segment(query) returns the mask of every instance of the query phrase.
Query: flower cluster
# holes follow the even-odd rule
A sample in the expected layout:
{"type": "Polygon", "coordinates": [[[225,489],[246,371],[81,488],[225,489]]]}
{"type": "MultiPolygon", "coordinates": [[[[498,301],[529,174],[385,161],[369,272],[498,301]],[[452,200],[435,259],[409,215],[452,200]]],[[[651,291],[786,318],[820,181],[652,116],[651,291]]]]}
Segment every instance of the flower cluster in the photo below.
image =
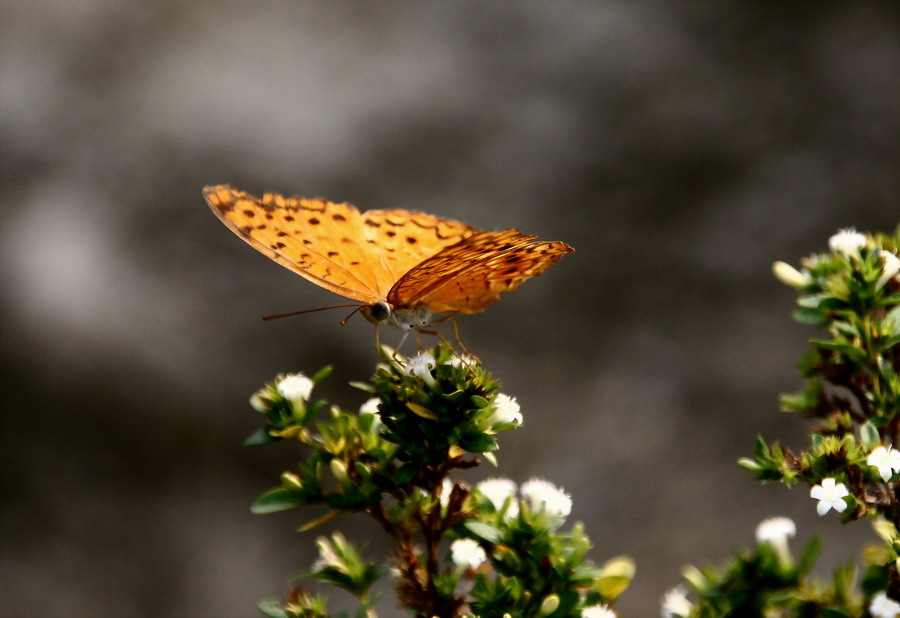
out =
{"type": "MultiPolygon", "coordinates": [[[[867,570],[862,587],[870,615],[895,615],[888,607],[896,601],[878,596],[882,590],[900,591],[900,574],[897,567],[900,550],[900,453],[894,447],[900,435],[900,227],[894,235],[865,235],[851,228],[839,231],[828,241],[829,252],[804,258],[799,270],[781,261],[772,266],[777,279],[797,290],[799,309],[794,313],[795,320],[821,328],[827,335],[811,339],[811,347],[799,364],[807,385],[803,393],[781,396],[782,407],[787,411],[800,413],[813,421],[810,448],[798,454],[781,444],[768,444],[759,437],[752,458],[740,459],[740,464],[763,481],[807,484],[820,517],[834,511],[846,522],[866,517],[872,519],[885,545],[866,551],[867,570]]],[[[848,583],[836,576],[832,591],[836,597],[830,601],[819,599],[817,608],[860,605],[863,601],[851,599],[848,583]]],[[[780,568],[795,568],[794,578],[805,576],[805,558],[796,568],[786,561],[783,543],[773,546],[782,557],[780,568]]],[[[802,590],[800,578],[793,582],[780,582],[785,590],[802,590]]]]}
{"type": "Polygon", "coordinates": [[[900,436],[900,291],[900,260],[897,256],[900,234],[867,236],[852,229],[839,230],[829,241],[830,252],[805,258],[800,271],[780,261],[774,267],[776,277],[797,289],[800,295],[795,320],[822,328],[829,336],[810,340],[812,345],[800,363],[807,384],[803,393],[782,396],[781,403],[786,411],[798,412],[816,421],[810,450],[798,455],[782,445],[769,445],[759,438],[753,457],[740,462],[762,480],[809,484],[820,516],[835,511],[847,521],[878,514],[888,517],[895,525],[900,524],[900,510],[894,484],[900,469],[900,453],[892,448],[900,436]]]}
{"type": "MultiPolygon", "coordinates": [[[[318,538],[319,558],[306,576],[346,590],[360,600],[359,616],[374,616],[371,586],[382,573],[392,572],[399,604],[414,614],[431,616],[508,615],[615,617],[610,605],[628,586],[635,570],[630,558],[616,558],[597,568],[585,557],[591,546],[580,524],[564,534],[559,531],[572,509],[572,497],[560,487],[536,477],[517,486],[511,479],[490,478],[472,487],[451,477],[452,472],[476,466],[482,458],[496,466],[497,434],[522,426],[523,415],[516,399],[500,392],[498,383],[474,359],[455,355],[443,345],[408,359],[386,354],[369,382],[352,384],[371,396],[353,413],[312,398],[315,385],[329,373],[327,369],[310,378],[299,374],[280,376],[253,396],[250,403],[267,418],[263,427],[247,440],[249,445],[285,440],[303,443],[310,452],[299,464],[281,474],[281,483],[260,496],[251,509],[257,513],[268,513],[313,504],[325,504],[329,512],[300,526],[301,531],[309,530],[344,512],[360,512],[372,517],[398,546],[387,567],[363,560],[361,552],[340,533],[318,538]]],[[[327,617],[324,599],[301,588],[293,588],[286,601],[265,601],[259,606],[267,615],[280,618],[327,617]]]]}
{"type": "Polygon", "coordinates": [[[634,574],[634,563],[627,557],[614,558],[601,567],[594,567],[584,557],[591,544],[578,523],[571,532],[560,534],[559,530],[571,512],[572,500],[567,492],[544,479],[534,478],[517,487],[513,481],[503,478],[488,478],[474,486],[464,507],[473,515],[451,533],[462,537],[451,544],[452,559],[473,581],[470,606],[475,615],[484,616],[520,615],[527,616],[595,616],[607,618],[615,615],[609,604],[624,591],[634,574]]]}
{"type": "Polygon", "coordinates": [[[857,566],[852,562],[836,568],[830,580],[824,583],[810,574],[821,547],[820,538],[812,538],[798,557],[794,558],[787,544],[797,531],[793,521],[784,517],[775,517],[761,522],[756,531],[756,545],[751,549],[739,549],[732,560],[722,568],[707,567],[702,569],[690,566],[684,568],[683,575],[686,583],[669,590],[661,601],[662,618],[717,618],[723,616],[828,616],[847,618],[862,616],[864,606],[872,617],[896,618],[900,606],[885,593],[885,581],[873,576],[878,570],[878,566],[872,566],[864,579],[864,595],[858,594],[853,587],[857,574],[857,566]]]}

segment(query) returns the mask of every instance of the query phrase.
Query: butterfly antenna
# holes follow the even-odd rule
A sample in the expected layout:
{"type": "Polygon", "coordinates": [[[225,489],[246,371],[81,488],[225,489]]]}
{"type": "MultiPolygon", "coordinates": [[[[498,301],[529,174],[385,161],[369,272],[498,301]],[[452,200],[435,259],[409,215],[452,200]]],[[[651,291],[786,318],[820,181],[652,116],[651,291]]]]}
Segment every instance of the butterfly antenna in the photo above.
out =
{"type": "Polygon", "coordinates": [[[265,316],[262,319],[267,321],[287,317],[333,309],[337,308],[352,307],[356,307],[353,313],[345,319],[342,324],[357,311],[358,311],[367,305],[349,304],[338,305],[318,308],[275,315],[265,316]]]}
{"type": "MultiPolygon", "coordinates": [[[[356,313],[366,306],[367,305],[359,305],[348,315],[342,320],[341,319],[340,325],[345,326],[349,319],[356,313]]],[[[351,305],[346,305],[349,306],[353,306],[351,305]]]]}

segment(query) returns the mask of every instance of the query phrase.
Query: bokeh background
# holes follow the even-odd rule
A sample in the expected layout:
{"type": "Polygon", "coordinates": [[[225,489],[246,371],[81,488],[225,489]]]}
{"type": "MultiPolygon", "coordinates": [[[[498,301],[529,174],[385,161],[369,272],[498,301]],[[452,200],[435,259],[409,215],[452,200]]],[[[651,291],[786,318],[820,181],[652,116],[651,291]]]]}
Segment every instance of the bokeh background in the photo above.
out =
{"type": "MultiPolygon", "coordinates": [[[[344,383],[369,377],[373,366],[372,327],[360,318],[341,328],[341,311],[263,323],[262,315],[323,306],[339,300],[254,252],[211,216],[199,193],[203,184],[228,182],[255,193],[268,189],[346,200],[365,208],[417,208],[489,228],[513,227],[572,244],[578,251],[483,314],[461,320],[462,337],[521,403],[526,425],[503,436],[499,471],[520,483],[537,474],[565,487],[575,497],[572,519],[585,521],[597,563],[623,552],[638,560],[637,579],[619,604],[624,616],[652,616],[683,565],[721,562],[738,545],[750,544],[758,520],[782,513],[798,520],[800,543],[816,531],[827,535],[822,569],[855,555],[871,537],[865,523],[843,528],[833,514],[819,519],[805,488],[761,487],[734,462],[750,452],[757,433],[803,447],[804,421],[778,412],[777,394],[799,388],[794,365],[813,330],[790,322],[794,294],[772,278],[769,264],[819,251],[840,226],[891,232],[900,218],[900,14],[897,3],[668,2],[661,0],[470,2],[3,0],[0,33],[2,172],[2,477],[0,609],[8,617],[253,616],[258,598],[284,594],[288,578],[313,562],[312,535],[292,531],[315,512],[252,516],[247,506],[296,459],[288,444],[248,450],[240,443],[261,421],[245,401],[277,372],[308,371],[333,362],[338,371],[319,392],[352,409],[364,399],[344,383]]],[[[334,522],[377,554],[388,548],[363,517],[334,522]]],[[[378,607],[382,616],[400,615],[388,593],[378,607]]],[[[473,482],[494,471],[487,466],[463,476],[473,482]]],[[[334,607],[351,606],[333,590],[334,607]]]]}

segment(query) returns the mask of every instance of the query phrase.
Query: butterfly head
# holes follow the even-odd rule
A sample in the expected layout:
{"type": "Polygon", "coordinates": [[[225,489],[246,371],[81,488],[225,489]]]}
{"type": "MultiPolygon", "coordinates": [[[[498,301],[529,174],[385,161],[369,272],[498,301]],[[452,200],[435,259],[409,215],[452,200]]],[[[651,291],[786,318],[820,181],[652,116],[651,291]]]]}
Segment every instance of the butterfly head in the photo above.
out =
{"type": "Polygon", "coordinates": [[[394,309],[387,301],[379,301],[361,308],[361,312],[367,320],[375,324],[387,323],[402,330],[420,330],[430,326],[431,313],[426,307],[422,306],[412,309],[394,309]]]}

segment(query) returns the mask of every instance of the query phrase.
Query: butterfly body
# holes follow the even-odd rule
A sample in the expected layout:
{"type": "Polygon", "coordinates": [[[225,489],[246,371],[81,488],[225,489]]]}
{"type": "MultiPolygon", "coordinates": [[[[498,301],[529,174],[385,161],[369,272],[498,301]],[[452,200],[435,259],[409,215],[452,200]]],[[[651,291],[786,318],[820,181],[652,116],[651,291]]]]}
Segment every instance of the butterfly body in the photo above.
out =
{"type": "Polygon", "coordinates": [[[270,192],[259,198],[227,185],[205,186],[204,195],[213,212],[237,235],[270,258],[321,287],[361,303],[363,315],[374,324],[385,323],[406,330],[425,330],[435,314],[464,314],[481,312],[498,299],[501,293],[514,290],[527,279],[538,274],[574,249],[562,242],[544,242],[517,230],[485,231],[464,223],[419,212],[395,209],[360,212],[353,205],[297,196],[286,197],[270,192]]]}

